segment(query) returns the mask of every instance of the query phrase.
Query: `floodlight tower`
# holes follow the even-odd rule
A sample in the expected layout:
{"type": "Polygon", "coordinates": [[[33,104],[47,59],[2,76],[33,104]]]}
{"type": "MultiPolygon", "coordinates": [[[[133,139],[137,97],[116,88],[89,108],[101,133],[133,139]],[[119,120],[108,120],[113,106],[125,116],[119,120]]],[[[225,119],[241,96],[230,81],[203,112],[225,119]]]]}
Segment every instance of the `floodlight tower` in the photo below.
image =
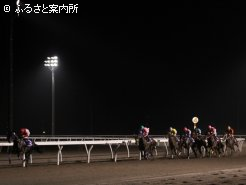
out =
{"type": "Polygon", "coordinates": [[[47,57],[47,60],[44,61],[44,66],[49,68],[51,70],[52,74],[52,126],[51,133],[53,137],[55,134],[55,74],[54,72],[55,70],[58,66],[58,57],[56,56],[52,56],[54,57],[47,57]]]}

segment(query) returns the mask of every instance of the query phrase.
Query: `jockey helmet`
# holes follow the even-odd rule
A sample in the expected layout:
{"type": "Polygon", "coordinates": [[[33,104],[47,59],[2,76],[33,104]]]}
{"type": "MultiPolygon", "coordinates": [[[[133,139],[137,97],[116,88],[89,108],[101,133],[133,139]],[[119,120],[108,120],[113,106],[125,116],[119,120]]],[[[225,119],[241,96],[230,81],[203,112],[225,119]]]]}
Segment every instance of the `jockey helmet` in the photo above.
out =
{"type": "Polygon", "coordinates": [[[210,125],[208,125],[208,128],[211,129],[213,127],[210,125]]]}
{"type": "Polygon", "coordinates": [[[173,128],[171,127],[169,129],[171,132],[173,128]]]}
{"type": "Polygon", "coordinates": [[[142,125],[139,127],[142,129],[145,127],[142,125]]]}
{"type": "Polygon", "coordinates": [[[142,130],[144,130],[144,132],[148,133],[149,132],[149,128],[146,127],[142,130]]]}
{"type": "Polygon", "coordinates": [[[183,130],[186,131],[189,129],[186,127],[185,126],[183,130]]]}
{"type": "Polygon", "coordinates": [[[25,128],[21,128],[20,130],[20,134],[24,137],[29,137],[30,136],[30,132],[29,129],[25,128]]]}
{"type": "Polygon", "coordinates": [[[231,128],[230,126],[227,127],[229,131],[231,128]]]}

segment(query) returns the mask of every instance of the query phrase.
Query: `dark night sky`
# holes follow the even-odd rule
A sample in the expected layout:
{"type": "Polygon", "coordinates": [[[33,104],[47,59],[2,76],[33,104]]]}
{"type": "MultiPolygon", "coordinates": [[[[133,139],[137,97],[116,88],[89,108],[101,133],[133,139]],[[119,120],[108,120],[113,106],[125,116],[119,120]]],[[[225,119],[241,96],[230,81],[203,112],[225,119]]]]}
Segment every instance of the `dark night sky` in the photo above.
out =
{"type": "MultiPolygon", "coordinates": [[[[14,19],[14,128],[28,127],[33,134],[41,134],[44,129],[50,134],[51,124],[51,72],[42,65],[47,56],[57,55],[59,59],[59,66],[55,72],[56,87],[56,134],[133,134],[142,123],[150,126],[150,134],[165,134],[169,126],[177,127],[180,131],[183,126],[193,127],[191,120],[194,115],[200,118],[199,126],[204,130],[209,123],[218,128],[218,132],[222,134],[227,124],[235,128],[237,134],[246,134],[246,65],[245,61],[246,41],[246,20],[244,6],[230,2],[217,1],[212,4],[193,3],[185,1],[177,5],[153,5],[147,4],[142,7],[127,4],[104,8],[85,5],[79,2],[77,14],[32,14],[23,13],[14,19]]],[[[0,124],[1,134],[8,123],[9,53],[9,31],[10,13],[1,12],[4,18],[2,30],[2,34],[4,53],[1,70],[0,124]]],[[[48,5],[52,2],[36,1],[48,5]]],[[[67,5],[76,1],[63,2],[67,5]]],[[[62,5],[60,1],[54,4],[62,5]]]]}

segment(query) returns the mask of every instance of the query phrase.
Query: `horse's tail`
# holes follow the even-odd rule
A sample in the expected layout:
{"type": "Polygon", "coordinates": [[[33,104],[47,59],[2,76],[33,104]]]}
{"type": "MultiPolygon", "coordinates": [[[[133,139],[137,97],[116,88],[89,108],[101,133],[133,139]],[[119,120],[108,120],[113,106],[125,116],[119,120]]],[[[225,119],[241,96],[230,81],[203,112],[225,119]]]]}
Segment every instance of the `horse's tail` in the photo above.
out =
{"type": "Polygon", "coordinates": [[[30,140],[32,141],[32,150],[34,150],[38,152],[38,153],[42,153],[41,148],[40,150],[39,144],[38,146],[34,140],[30,140]]]}

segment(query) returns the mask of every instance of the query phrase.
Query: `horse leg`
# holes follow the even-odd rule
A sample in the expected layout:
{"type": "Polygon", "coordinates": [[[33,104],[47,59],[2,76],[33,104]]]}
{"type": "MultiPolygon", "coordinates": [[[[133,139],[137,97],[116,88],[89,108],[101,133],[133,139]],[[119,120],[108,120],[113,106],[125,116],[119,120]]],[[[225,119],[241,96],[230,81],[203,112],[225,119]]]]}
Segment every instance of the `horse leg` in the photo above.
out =
{"type": "Polygon", "coordinates": [[[146,150],[143,151],[144,157],[144,159],[147,159],[147,154],[146,150]]]}
{"type": "Polygon", "coordinates": [[[181,153],[178,148],[175,148],[175,154],[179,159],[180,157],[181,153]]]}
{"type": "Polygon", "coordinates": [[[197,151],[198,151],[201,157],[201,144],[200,146],[199,142],[195,142],[193,145],[193,151],[195,155],[196,159],[197,157],[197,151]]]}
{"type": "Polygon", "coordinates": [[[197,144],[197,149],[200,155],[200,157],[204,156],[202,154],[202,145],[201,144],[197,144]]]}
{"type": "Polygon", "coordinates": [[[144,150],[141,150],[141,155],[143,158],[145,154],[144,150]]]}
{"type": "MultiPolygon", "coordinates": [[[[197,153],[196,148],[193,147],[192,150],[196,158],[197,158],[197,153]]],[[[200,150],[198,151],[200,152],[200,150]]],[[[201,154],[202,153],[200,153],[200,154],[201,154]]]]}
{"type": "Polygon", "coordinates": [[[208,156],[209,158],[209,147],[206,147],[205,150],[207,158],[208,156]]]}
{"type": "Polygon", "coordinates": [[[219,158],[221,153],[220,151],[220,147],[218,146],[215,148],[217,149],[216,152],[218,156],[219,158]]]}
{"type": "Polygon", "coordinates": [[[224,146],[222,142],[219,142],[219,146],[218,144],[219,150],[219,155],[222,154],[223,156],[224,152],[224,148],[223,150],[224,146]]]}
{"type": "Polygon", "coordinates": [[[178,158],[179,156],[177,146],[173,145],[169,148],[171,149],[171,153],[172,155],[171,154],[173,160],[174,156],[175,154],[178,158]]]}
{"type": "Polygon", "coordinates": [[[226,149],[226,151],[227,155],[231,156],[232,154],[232,148],[229,144],[228,142],[226,149]]]}
{"type": "Polygon", "coordinates": [[[179,159],[179,153],[177,148],[175,146],[173,149],[173,153],[172,154],[176,155],[179,159]]]}
{"type": "Polygon", "coordinates": [[[31,153],[29,150],[25,155],[26,155],[26,167],[29,163],[31,153]]]}
{"type": "Polygon", "coordinates": [[[198,146],[198,150],[200,154],[201,159],[203,157],[205,157],[206,153],[206,148],[203,144],[202,141],[199,141],[198,146]]]}
{"type": "Polygon", "coordinates": [[[22,159],[22,163],[23,167],[26,167],[26,157],[25,153],[21,154],[23,155],[22,159]]]}
{"type": "Polygon", "coordinates": [[[213,152],[213,148],[211,146],[209,149],[209,156],[211,159],[213,152]]]}
{"type": "Polygon", "coordinates": [[[174,146],[169,143],[170,151],[172,160],[174,158],[175,150],[175,148],[173,147],[174,146]]]}
{"type": "Polygon", "coordinates": [[[10,154],[9,152],[8,157],[9,164],[11,164],[11,152],[10,154]]]}
{"type": "Polygon", "coordinates": [[[150,154],[148,150],[145,150],[145,159],[149,159],[150,158],[150,154]]]}
{"type": "Polygon", "coordinates": [[[234,143],[233,147],[235,145],[237,147],[237,151],[240,151],[238,141],[237,142],[236,138],[234,138],[234,143]]]}
{"type": "Polygon", "coordinates": [[[30,149],[31,148],[25,148],[25,150],[23,152],[23,167],[27,167],[30,157],[31,152],[30,149]]]}
{"type": "Polygon", "coordinates": [[[12,152],[9,146],[8,147],[7,149],[8,157],[9,164],[11,164],[11,154],[12,152]]]}
{"type": "Polygon", "coordinates": [[[195,155],[196,156],[195,152],[193,148],[192,144],[188,144],[187,147],[188,152],[187,150],[188,159],[190,159],[190,154],[193,152],[195,155]]]}
{"type": "Polygon", "coordinates": [[[220,148],[221,147],[220,143],[217,143],[214,147],[214,151],[216,156],[220,157],[221,153],[220,148]]]}
{"type": "Polygon", "coordinates": [[[187,147],[187,159],[190,159],[190,147],[187,147]]]}
{"type": "Polygon", "coordinates": [[[206,155],[206,149],[207,151],[206,147],[202,146],[200,146],[199,149],[200,155],[201,153],[201,158],[205,157],[206,155]]]}

